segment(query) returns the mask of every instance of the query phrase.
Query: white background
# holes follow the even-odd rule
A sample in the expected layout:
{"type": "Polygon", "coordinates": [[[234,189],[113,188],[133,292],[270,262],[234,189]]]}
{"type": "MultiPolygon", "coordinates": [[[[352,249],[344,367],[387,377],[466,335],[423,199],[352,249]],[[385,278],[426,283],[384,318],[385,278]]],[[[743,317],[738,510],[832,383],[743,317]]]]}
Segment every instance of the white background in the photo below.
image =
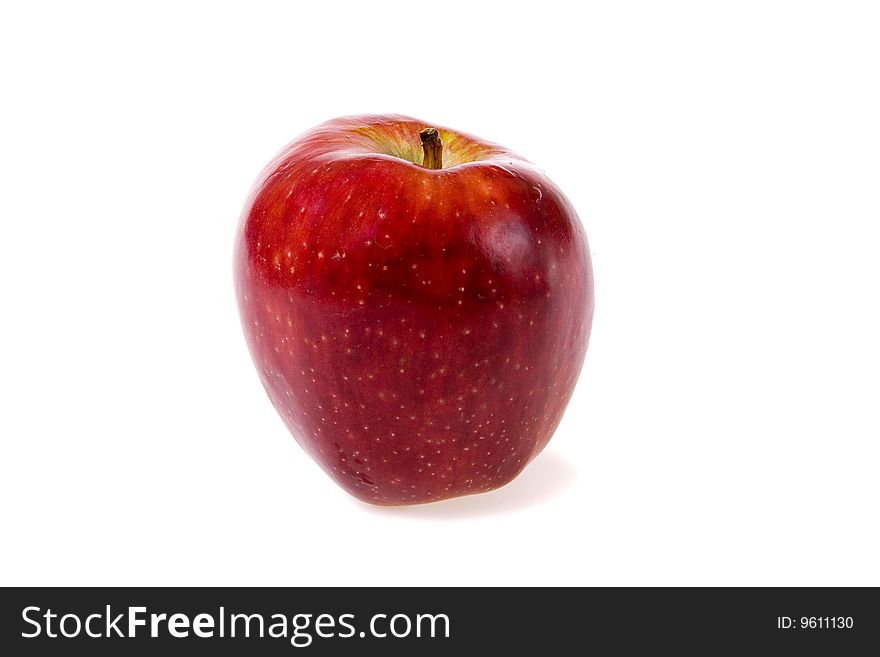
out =
{"type": "Polygon", "coordinates": [[[542,2],[440,2],[269,3],[76,3],[4,5],[0,19],[0,278],[1,282],[0,409],[0,584],[340,585],[344,584],[879,585],[880,293],[880,13],[869,2],[542,2]],[[350,499],[311,462],[290,437],[262,391],[241,335],[232,289],[231,250],[240,207],[258,170],[289,140],[322,120],[356,112],[399,112],[501,142],[537,163],[570,196],[590,236],[598,289],[593,341],[573,402],[548,450],[516,481],[498,492],[419,508],[375,509],[350,499]]]}

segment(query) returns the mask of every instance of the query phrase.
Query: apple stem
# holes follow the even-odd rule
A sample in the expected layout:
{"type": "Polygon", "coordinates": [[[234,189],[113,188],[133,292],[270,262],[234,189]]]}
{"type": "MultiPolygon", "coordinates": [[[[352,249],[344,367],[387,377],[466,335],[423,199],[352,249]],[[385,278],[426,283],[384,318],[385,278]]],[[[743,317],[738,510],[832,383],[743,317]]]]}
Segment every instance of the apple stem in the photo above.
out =
{"type": "Polygon", "coordinates": [[[442,169],[442,143],[437,129],[432,127],[421,129],[420,135],[424,156],[422,165],[426,168],[431,169],[442,169]]]}

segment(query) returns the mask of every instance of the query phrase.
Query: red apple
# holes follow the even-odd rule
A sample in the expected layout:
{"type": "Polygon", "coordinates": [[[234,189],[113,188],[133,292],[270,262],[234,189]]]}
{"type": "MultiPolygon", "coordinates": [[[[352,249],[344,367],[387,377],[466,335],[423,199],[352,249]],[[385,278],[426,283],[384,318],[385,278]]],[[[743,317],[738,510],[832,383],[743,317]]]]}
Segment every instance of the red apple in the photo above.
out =
{"type": "Polygon", "coordinates": [[[572,394],[587,349],[593,312],[593,281],[587,239],[575,211],[559,189],[532,164],[504,148],[466,134],[402,116],[345,116],[316,127],[287,146],[262,172],[246,203],[237,234],[235,265],[237,296],[247,342],[267,394],[298,442],[339,485],[362,501],[384,505],[416,504],[492,490],[512,480],[548,443],[572,394]]]}

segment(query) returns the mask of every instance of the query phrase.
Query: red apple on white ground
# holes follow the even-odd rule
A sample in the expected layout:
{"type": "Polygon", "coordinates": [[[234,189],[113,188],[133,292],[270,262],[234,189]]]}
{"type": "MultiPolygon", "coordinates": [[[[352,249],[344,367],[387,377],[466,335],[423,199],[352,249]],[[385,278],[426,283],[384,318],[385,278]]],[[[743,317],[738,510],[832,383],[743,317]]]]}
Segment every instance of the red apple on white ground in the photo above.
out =
{"type": "Polygon", "coordinates": [[[587,239],[575,211],[560,190],[532,164],[504,148],[463,133],[400,115],[343,117],[320,125],[292,142],[263,170],[246,203],[236,238],[235,265],[236,290],[246,339],[267,394],[300,446],[343,488],[362,501],[383,505],[415,504],[492,490],[511,481],[545,447],[562,417],[581,369],[589,339],[593,310],[593,281],[587,239]]]}

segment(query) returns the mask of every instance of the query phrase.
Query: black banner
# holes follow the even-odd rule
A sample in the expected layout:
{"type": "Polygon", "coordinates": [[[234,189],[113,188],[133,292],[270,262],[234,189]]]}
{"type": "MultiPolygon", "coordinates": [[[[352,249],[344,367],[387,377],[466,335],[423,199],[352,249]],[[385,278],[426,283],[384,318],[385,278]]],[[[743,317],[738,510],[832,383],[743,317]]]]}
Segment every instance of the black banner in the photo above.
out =
{"type": "Polygon", "coordinates": [[[93,655],[146,654],[179,655],[205,654],[418,655],[467,655],[490,650],[493,655],[548,655],[581,654],[597,648],[625,654],[637,649],[707,654],[735,649],[758,655],[778,651],[802,654],[852,654],[880,646],[880,598],[876,589],[808,588],[781,589],[717,588],[634,589],[532,588],[485,589],[437,588],[199,588],[10,588],[2,590],[0,655],[88,654],[93,655]]]}

